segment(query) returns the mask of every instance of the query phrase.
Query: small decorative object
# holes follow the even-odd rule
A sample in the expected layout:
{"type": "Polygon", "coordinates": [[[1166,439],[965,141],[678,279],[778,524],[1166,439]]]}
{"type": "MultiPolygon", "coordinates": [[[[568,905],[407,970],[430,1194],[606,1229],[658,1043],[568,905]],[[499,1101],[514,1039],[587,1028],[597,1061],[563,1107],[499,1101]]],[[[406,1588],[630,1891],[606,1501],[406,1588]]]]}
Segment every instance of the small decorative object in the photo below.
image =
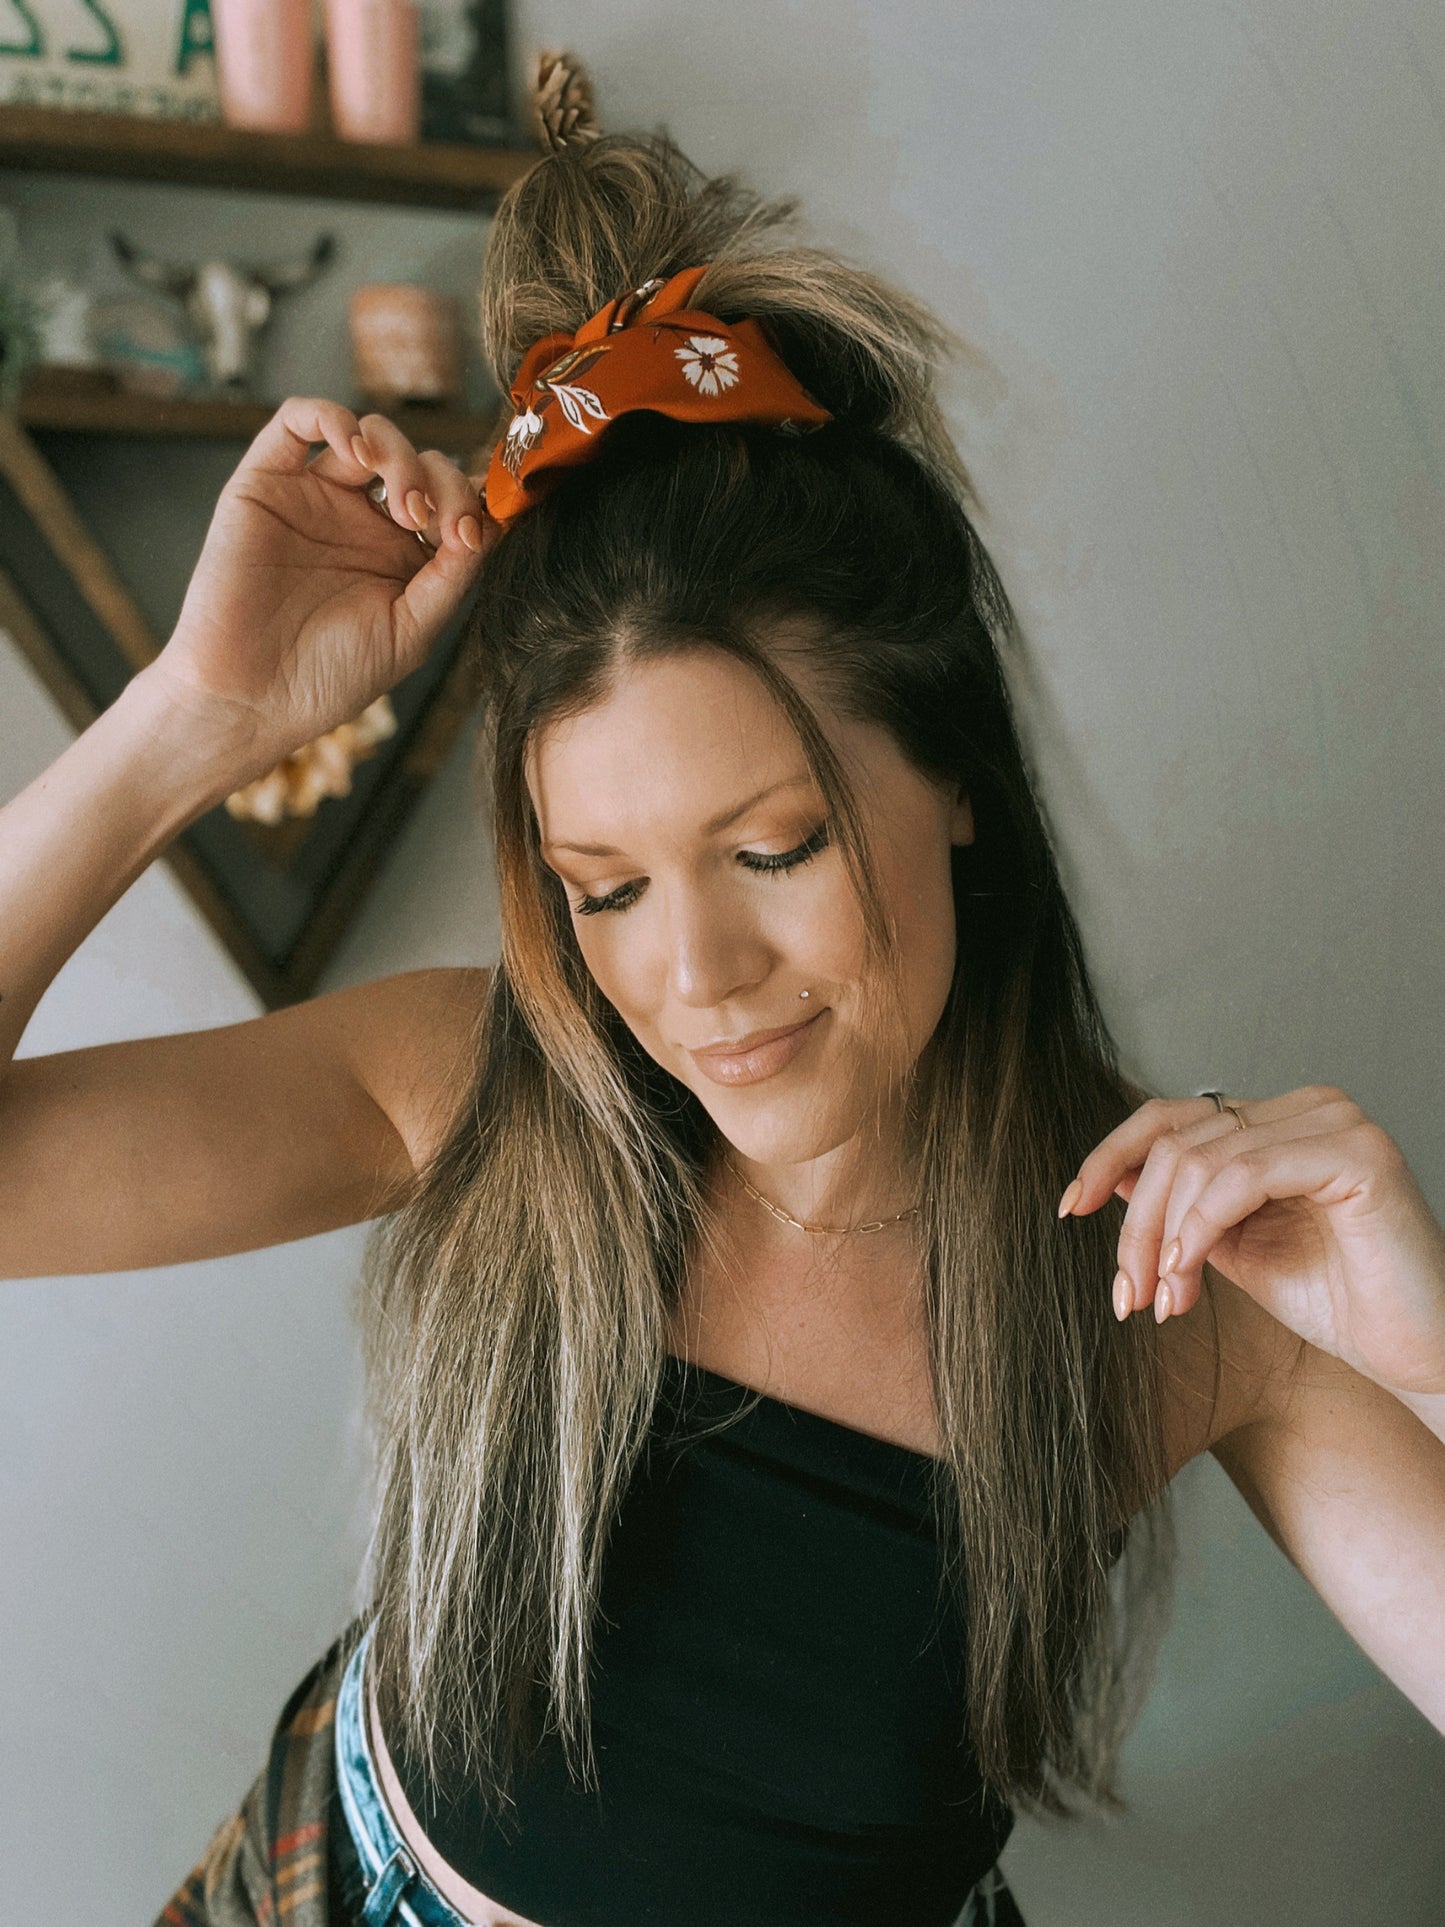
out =
{"type": "Polygon", "coordinates": [[[171,304],[154,297],[127,295],[102,299],[96,303],[93,320],[94,335],[104,366],[112,371],[122,391],[165,399],[205,387],[206,368],[200,345],[184,315],[171,304]]]}
{"type": "Polygon", "coordinates": [[[224,121],[230,126],[249,130],[298,133],[307,131],[311,118],[315,56],[315,43],[311,0],[212,0],[219,90],[224,121]]]}
{"type": "Polygon", "coordinates": [[[455,298],[426,287],[405,283],[380,283],[358,287],[350,297],[349,322],[356,386],[375,407],[388,407],[406,403],[460,403],[463,393],[463,350],[459,307],[455,298]]]}
{"type": "Polygon", "coordinates": [[[481,144],[505,142],[512,138],[506,0],[419,0],[422,140],[481,144]]]}
{"type": "Polygon", "coordinates": [[[602,131],[596,117],[594,93],[588,72],[578,56],[569,50],[548,50],[539,54],[536,84],[532,100],[535,132],[543,145],[553,151],[567,144],[580,144],[597,139],[602,131]]]}
{"type": "Polygon", "coordinates": [[[227,797],[224,806],[233,819],[257,821],[272,828],[287,817],[311,817],[324,797],[340,797],[351,793],[353,767],[396,731],[397,720],[389,698],[383,694],[357,718],[302,746],[270,771],[227,797]]]}
{"type": "Polygon", "coordinates": [[[14,410],[26,372],[41,359],[41,337],[36,308],[26,295],[7,283],[0,286],[0,412],[8,414],[14,410]]]}
{"type": "Polygon", "coordinates": [[[308,284],[332,258],[335,245],[333,236],[323,234],[305,256],[269,267],[245,269],[217,260],[186,266],[176,265],[140,253],[117,232],[109,238],[125,270],[144,286],[181,300],[201,339],[207,372],[214,385],[242,391],[249,375],[255,339],[269,317],[275,297],[308,284]]]}
{"type": "Polygon", "coordinates": [[[49,367],[94,368],[100,358],[92,334],[93,292],[65,273],[56,271],[46,275],[33,286],[31,293],[38,312],[43,362],[49,367]]]}
{"type": "Polygon", "coordinates": [[[411,144],[419,138],[420,115],[419,22],[416,0],[326,0],[326,33],[330,102],[334,129],[342,139],[381,144],[411,144]]]}
{"type": "Polygon", "coordinates": [[[26,372],[42,357],[42,341],[39,310],[34,300],[17,285],[20,256],[18,223],[11,209],[0,205],[0,412],[13,413],[26,372]]]}

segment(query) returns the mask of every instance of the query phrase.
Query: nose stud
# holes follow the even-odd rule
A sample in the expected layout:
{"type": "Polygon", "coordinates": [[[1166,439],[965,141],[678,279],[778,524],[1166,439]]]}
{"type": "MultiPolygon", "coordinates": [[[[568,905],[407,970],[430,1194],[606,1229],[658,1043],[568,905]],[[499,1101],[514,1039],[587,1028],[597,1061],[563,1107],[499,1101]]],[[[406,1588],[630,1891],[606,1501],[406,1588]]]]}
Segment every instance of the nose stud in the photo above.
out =
{"type": "Polygon", "coordinates": [[[810,997],[810,992],[807,988],[799,992],[799,994],[801,999],[806,999],[810,997]]]}

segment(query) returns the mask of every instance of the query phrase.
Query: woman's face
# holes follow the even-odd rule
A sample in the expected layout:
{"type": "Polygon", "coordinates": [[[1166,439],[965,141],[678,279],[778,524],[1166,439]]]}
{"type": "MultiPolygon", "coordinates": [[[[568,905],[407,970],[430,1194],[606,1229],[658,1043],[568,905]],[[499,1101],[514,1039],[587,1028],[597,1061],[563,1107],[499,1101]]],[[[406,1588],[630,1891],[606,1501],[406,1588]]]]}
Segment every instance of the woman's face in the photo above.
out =
{"type": "MultiPolygon", "coordinates": [[[[859,988],[864,954],[862,919],[800,743],[759,678],[723,651],[702,648],[626,666],[603,702],[542,732],[527,773],[545,858],[565,886],[582,955],[596,981],[648,1054],[693,1092],[737,1152],[758,1164],[797,1164],[836,1149],[856,1133],[863,1113],[856,1078],[874,1064],[859,988]]],[[[811,699],[855,789],[901,949],[904,1004],[913,1059],[932,1035],[947,996],[956,957],[950,845],[973,840],[970,804],[917,771],[883,728],[839,718],[811,699]]]]}

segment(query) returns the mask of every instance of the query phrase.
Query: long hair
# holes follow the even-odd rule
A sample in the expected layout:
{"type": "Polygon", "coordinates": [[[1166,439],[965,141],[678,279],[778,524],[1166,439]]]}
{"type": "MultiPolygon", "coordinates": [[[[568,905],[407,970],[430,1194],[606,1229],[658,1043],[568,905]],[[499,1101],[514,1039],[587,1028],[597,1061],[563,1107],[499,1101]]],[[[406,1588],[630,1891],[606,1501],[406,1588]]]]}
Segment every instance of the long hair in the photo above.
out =
{"type": "Polygon", "coordinates": [[[620,291],[706,260],[696,304],[726,320],[759,316],[795,373],[836,418],[802,439],[744,426],[696,428],[641,414],[612,425],[604,451],[510,529],[490,560],[470,622],[485,704],[503,938],[478,1034],[472,1091],[410,1201],[377,1234],[363,1304],[378,1455],[378,1508],[370,1558],[382,1717],[433,1771],[468,1773],[498,1811],[529,1748],[555,1730],[576,1776],[594,1775],[588,1720],[590,1636],[608,1538],[652,1421],[667,1327],[691,1258],[709,1237],[704,1182],[718,1135],[697,1099],[644,1052],[584,967],[561,884],[541,861],[525,769],[539,730],[602,699],[621,665],[699,646],[725,650],[757,675],[799,735],[859,901],[872,970],[885,982],[898,963],[859,804],[779,637],[804,654],[830,707],[884,725],[917,769],[964,786],[974,808],[975,842],[952,853],[958,959],[941,1020],[906,1081],[928,1353],[943,1450],[933,1487],[946,1568],[968,1628],[967,1731],[988,1783],[1006,1800],[1064,1812],[1076,1796],[1111,1802],[1119,1746],[1153,1666],[1170,1556],[1159,1366],[1152,1321],[1115,1322],[1108,1293],[1123,1206],[1059,1225],[1055,1201],[1089,1149],[1138,1103],[1101,1016],[1013,718],[1000,649],[1009,640],[1009,603],[970,518],[973,495],[933,394],[947,333],[924,309],[865,271],[787,240],[791,204],[763,202],[736,179],[705,179],[664,136],[607,137],[542,161],[503,202],[489,246],[481,302],[485,343],[504,386],[533,338],[580,322],[620,291]]]}

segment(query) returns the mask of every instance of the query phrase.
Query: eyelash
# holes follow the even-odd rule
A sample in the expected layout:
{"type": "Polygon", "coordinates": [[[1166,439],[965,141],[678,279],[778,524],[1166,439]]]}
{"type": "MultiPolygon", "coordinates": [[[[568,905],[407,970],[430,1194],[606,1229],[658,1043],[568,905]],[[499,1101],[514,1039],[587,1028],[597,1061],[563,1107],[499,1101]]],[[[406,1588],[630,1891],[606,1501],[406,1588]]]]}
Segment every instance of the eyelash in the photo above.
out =
{"type": "MultiPolygon", "coordinates": [[[[740,852],[739,856],[745,867],[760,875],[777,875],[799,868],[828,846],[830,839],[828,825],[824,823],[791,851],[775,854],[740,852]]],[[[603,897],[590,896],[584,893],[573,907],[576,915],[594,915],[606,911],[624,911],[636,901],[636,897],[627,897],[626,892],[637,888],[636,884],[627,884],[603,897]]]]}

